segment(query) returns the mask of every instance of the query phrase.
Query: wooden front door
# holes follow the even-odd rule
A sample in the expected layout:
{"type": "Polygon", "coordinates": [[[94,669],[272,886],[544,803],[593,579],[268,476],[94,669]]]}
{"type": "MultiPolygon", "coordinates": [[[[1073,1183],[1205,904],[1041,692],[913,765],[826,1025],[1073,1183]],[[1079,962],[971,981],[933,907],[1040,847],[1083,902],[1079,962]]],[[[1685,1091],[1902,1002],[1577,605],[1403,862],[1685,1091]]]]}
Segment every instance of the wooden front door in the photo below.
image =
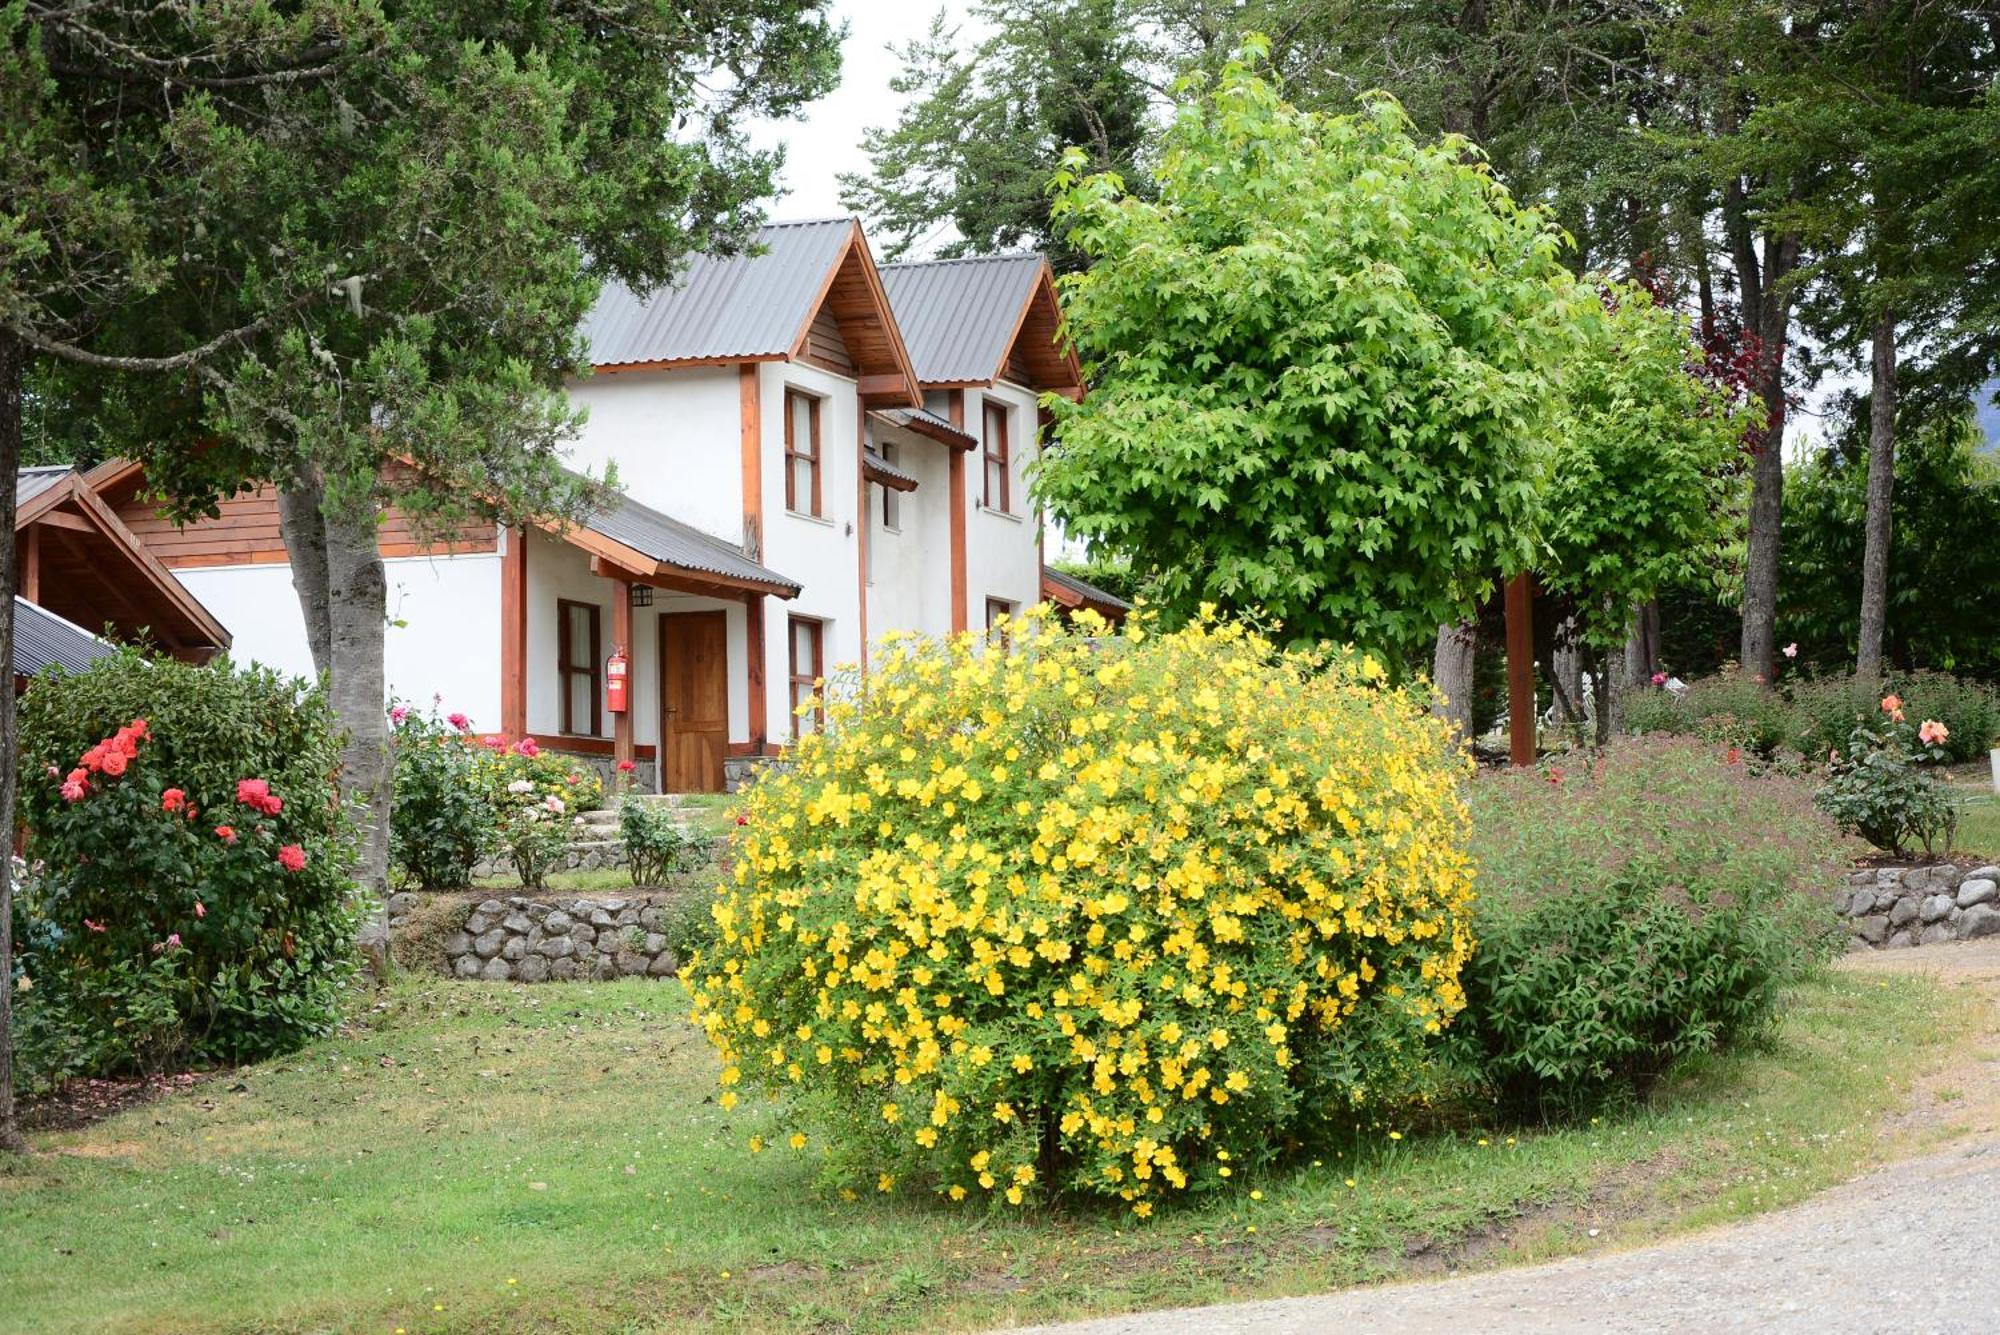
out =
{"type": "Polygon", "coordinates": [[[715,611],[660,614],[663,792],[722,792],[724,785],[723,763],[727,747],[727,644],[725,612],[715,611]]]}

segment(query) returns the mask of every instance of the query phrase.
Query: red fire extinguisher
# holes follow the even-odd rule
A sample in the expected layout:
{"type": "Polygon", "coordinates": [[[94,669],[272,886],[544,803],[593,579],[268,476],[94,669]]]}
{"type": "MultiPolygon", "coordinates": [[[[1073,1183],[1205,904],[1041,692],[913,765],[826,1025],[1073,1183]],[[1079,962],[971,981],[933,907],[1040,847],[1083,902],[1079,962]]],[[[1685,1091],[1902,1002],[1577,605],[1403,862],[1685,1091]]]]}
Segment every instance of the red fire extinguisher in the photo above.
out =
{"type": "Polygon", "coordinates": [[[611,655],[606,664],[606,683],[607,705],[610,712],[619,713],[629,711],[628,679],[629,673],[628,658],[621,647],[611,655]]]}

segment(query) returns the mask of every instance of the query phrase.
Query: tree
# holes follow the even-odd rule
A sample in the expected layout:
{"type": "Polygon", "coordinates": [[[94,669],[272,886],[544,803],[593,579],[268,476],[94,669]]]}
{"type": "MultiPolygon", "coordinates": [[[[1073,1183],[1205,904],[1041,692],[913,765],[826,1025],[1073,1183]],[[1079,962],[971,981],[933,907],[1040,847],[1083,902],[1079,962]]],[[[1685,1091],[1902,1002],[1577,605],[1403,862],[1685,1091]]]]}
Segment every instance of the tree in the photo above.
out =
{"type": "Polygon", "coordinates": [[[1139,199],[1074,155],[1057,179],[1056,216],[1090,265],[1065,279],[1069,321],[1095,389],[1082,403],[1054,405],[1056,439],[1036,478],[1037,494],[1069,532],[1110,553],[1134,556],[1159,572],[1153,591],[1169,613],[1191,613],[1203,601],[1269,613],[1291,637],[1353,641],[1408,666],[1440,624],[1467,616],[1495,570],[1523,569],[1530,561],[1538,483],[1562,357],[1591,298],[1559,264],[1561,237],[1542,215],[1518,208],[1458,138],[1419,144],[1395,103],[1378,99],[1353,116],[1327,116],[1290,107],[1253,68],[1254,42],[1208,92],[1185,101],[1161,144],[1155,201],[1139,199]]]}
{"type": "Polygon", "coordinates": [[[1999,53],[1985,19],[1965,8],[1924,0],[1857,0],[1832,7],[1828,35],[1803,67],[1770,76],[1744,132],[1782,152],[1807,144],[1814,155],[1847,168],[1823,173],[1781,211],[1818,257],[1797,274],[1803,322],[1821,343],[1845,350],[1868,346],[1871,411],[1867,503],[1856,668],[1865,677],[1882,672],[1902,328],[1921,330],[1920,354],[1932,362],[1979,361],[1960,350],[1993,339],[1992,330],[1959,320],[1967,281],[2000,242],[2000,217],[1963,188],[1938,191],[1937,182],[1983,181],[1988,195],[2000,186],[1989,137],[1999,53]]]}
{"type": "Polygon", "coordinates": [[[970,50],[961,49],[960,30],[938,14],[925,37],[899,48],[904,67],[890,86],[909,99],[895,127],[867,129],[862,138],[874,170],[841,175],[843,204],[866,215],[892,258],[929,244],[940,255],[978,254],[1028,246],[1051,253],[1062,268],[1074,261],[1051,225],[1047,182],[1067,147],[1081,147],[1094,171],[1115,172],[1137,186],[1139,148],[1148,135],[1144,52],[1132,31],[1134,7],[1128,0],[988,0],[974,8],[974,18],[992,33],[970,50]],[[939,235],[947,222],[956,236],[939,235]]]}
{"type": "Polygon", "coordinates": [[[1739,519],[1740,475],[1734,466],[1741,437],[1756,411],[1700,373],[1700,351],[1684,318],[1655,304],[1645,290],[1627,285],[1605,288],[1603,318],[1588,325],[1590,341],[1565,367],[1562,420],[1544,500],[1542,580],[1551,591],[1572,600],[1579,639],[1596,657],[1598,740],[1607,740],[1614,724],[1617,673],[1608,661],[1626,645],[1634,613],[1673,583],[1695,577],[1716,564],[1739,519]]]}
{"type": "MultiPolygon", "coordinates": [[[[389,751],[381,690],[385,586],[375,540],[379,514],[393,502],[420,526],[571,511],[591,496],[559,468],[559,447],[577,421],[560,393],[561,377],[582,369],[575,329],[606,274],[643,286],[668,278],[689,252],[740,245],[770,184],[775,156],[748,151],[735,122],[746,114],[787,114],[829,86],[838,45],[820,0],[715,0],[690,12],[629,0],[591,7],[420,2],[386,12],[367,0],[324,0],[291,10],[168,4],[75,6],[30,0],[0,14],[0,372],[30,363],[0,384],[0,468],[17,460],[24,382],[38,401],[92,414],[118,450],[138,456],[172,508],[200,514],[243,485],[275,482],[312,646],[349,734],[341,780],[372,834],[358,877],[379,890],[385,875],[389,751]]],[[[6,651],[11,586],[0,566],[0,654],[6,651]]],[[[0,702],[0,742],[9,726],[12,697],[0,702]]]]}

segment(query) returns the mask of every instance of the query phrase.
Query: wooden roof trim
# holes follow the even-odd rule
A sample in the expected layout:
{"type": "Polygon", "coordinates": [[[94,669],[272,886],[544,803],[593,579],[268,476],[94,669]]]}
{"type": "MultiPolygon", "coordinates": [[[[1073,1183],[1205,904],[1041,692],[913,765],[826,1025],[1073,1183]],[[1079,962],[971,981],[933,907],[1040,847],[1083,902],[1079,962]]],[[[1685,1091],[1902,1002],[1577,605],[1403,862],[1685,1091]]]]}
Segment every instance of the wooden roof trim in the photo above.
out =
{"type": "Polygon", "coordinates": [[[870,460],[864,460],[864,476],[870,481],[900,492],[913,492],[920,484],[913,478],[891,472],[870,460]]]}
{"type": "Polygon", "coordinates": [[[862,229],[858,221],[850,220],[849,234],[828,268],[792,342],[791,359],[803,357],[814,322],[826,305],[834,285],[850,260],[856,261],[871,304],[888,341],[895,370],[895,386],[885,386],[880,375],[870,375],[865,367],[855,367],[863,398],[891,399],[899,395],[907,402],[896,406],[922,407],[922,389],[862,229]]]}
{"type": "Polygon", "coordinates": [[[783,354],[750,354],[740,355],[651,360],[638,362],[592,364],[593,375],[601,375],[720,366],[732,366],[747,362],[772,362],[788,360],[783,354]]]}
{"type": "MultiPolygon", "coordinates": [[[[1041,262],[1035,283],[1031,286],[1027,299],[1018,313],[1006,343],[1001,367],[996,369],[996,379],[1018,346],[1027,322],[1037,303],[1045,298],[1051,307],[1058,336],[1051,348],[1042,350],[1043,355],[1053,352],[1069,372],[1067,386],[1080,386],[1082,382],[1080,362],[1071,343],[1060,336],[1064,321],[1056,294],[1053,270],[1045,257],[1041,262]]],[[[1037,385],[1031,387],[1039,390],[1059,389],[1059,385],[1037,385]]]]}
{"type": "Polygon", "coordinates": [[[788,600],[796,597],[799,591],[788,586],[695,570],[646,558],[641,553],[633,552],[640,559],[636,565],[594,554],[591,561],[591,573],[606,578],[619,579],[674,591],[737,602],[745,592],[774,596],[788,600]]]}
{"type": "Polygon", "coordinates": [[[105,536],[124,549],[133,561],[177,610],[219,650],[229,649],[233,637],[131,530],[117,516],[95,491],[81,485],[80,479],[75,479],[74,499],[87,518],[92,519],[105,536]]]}

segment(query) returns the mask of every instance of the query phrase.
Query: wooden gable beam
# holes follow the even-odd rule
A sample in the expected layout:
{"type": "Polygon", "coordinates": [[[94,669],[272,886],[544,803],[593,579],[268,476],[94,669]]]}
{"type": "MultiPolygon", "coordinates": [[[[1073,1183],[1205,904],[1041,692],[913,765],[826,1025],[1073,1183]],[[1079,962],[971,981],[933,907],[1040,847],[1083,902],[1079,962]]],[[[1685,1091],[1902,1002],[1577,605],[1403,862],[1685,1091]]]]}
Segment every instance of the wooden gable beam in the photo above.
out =
{"type": "Polygon", "coordinates": [[[123,550],[148,581],[199,635],[203,641],[219,650],[226,650],[232,644],[232,636],[132,531],[128,528],[96,493],[78,483],[72,496],[79,509],[107,539],[123,550]]]}

